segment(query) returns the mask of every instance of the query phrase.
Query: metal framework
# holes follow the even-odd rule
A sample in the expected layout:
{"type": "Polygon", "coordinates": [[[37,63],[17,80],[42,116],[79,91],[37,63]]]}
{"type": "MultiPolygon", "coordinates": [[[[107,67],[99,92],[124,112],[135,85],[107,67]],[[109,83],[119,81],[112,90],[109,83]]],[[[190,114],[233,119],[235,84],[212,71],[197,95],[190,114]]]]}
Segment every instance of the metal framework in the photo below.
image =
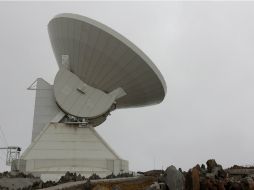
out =
{"type": "Polygon", "coordinates": [[[0,149],[4,149],[7,150],[6,159],[6,164],[7,166],[11,166],[13,160],[18,160],[20,157],[21,148],[16,146],[10,146],[6,147],[0,147],[0,149]]]}

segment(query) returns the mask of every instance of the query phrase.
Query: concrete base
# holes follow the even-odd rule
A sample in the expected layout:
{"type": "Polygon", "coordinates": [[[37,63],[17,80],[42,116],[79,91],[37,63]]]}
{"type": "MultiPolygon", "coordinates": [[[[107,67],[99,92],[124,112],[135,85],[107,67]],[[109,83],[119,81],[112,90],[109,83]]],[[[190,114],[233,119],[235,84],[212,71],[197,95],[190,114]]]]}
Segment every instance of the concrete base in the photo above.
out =
{"type": "Polygon", "coordinates": [[[79,173],[87,177],[95,173],[103,177],[112,173],[117,174],[121,172],[128,172],[128,161],[122,160],[107,144],[92,127],[77,127],[77,125],[73,125],[61,123],[51,123],[43,129],[39,135],[34,140],[30,146],[26,150],[20,158],[22,159],[13,163],[13,168],[18,168],[22,171],[26,172],[30,172],[37,176],[39,176],[44,180],[57,180],[68,171],[79,173]]]}

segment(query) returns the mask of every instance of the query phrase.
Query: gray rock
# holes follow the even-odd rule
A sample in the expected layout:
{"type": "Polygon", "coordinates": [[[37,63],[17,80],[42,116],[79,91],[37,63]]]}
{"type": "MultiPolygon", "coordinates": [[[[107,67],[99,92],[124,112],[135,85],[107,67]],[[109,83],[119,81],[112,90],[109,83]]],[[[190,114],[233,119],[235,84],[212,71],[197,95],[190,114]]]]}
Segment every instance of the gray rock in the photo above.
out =
{"type": "Polygon", "coordinates": [[[244,187],[244,189],[248,189],[253,190],[254,188],[254,180],[250,177],[248,176],[246,177],[242,179],[241,178],[241,183],[244,187]]]}
{"type": "Polygon", "coordinates": [[[219,171],[223,169],[222,168],[217,166],[213,168],[211,173],[212,173],[216,176],[218,176],[219,171]]]}
{"type": "Polygon", "coordinates": [[[78,174],[76,178],[76,181],[81,181],[82,179],[82,178],[81,174],[78,174]]]}
{"type": "Polygon", "coordinates": [[[206,177],[215,178],[217,179],[222,178],[224,179],[226,177],[226,173],[223,169],[221,165],[216,165],[218,166],[214,166],[211,170],[210,172],[206,173],[206,177]]]}
{"type": "Polygon", "coordinates": [[[211,170],[216,167],[217,166],[218,166],[215,160],[216,159],[211,159],[206,162],[207,166],[207,169],[209,173],[213,171],[211,170]]]}
{"type": "Polygon", "coordinates": [[[175,166],[171,165],[171,166],[167,168],[164,174],[164,181],[169,189],[172,190],[183,190],[184,188],[184,177],[182,173],[175,168],[175,166]]]}
{"type": "Polygon", "coordinates": [[[215,178],[215,174],[213,173],[207,173],[204,175],[208,178],[216,179],[215,178]]]}
{"type": "Polygon", "coordinates": [[[158,182],[153,183],[150,187],[149,187],[145,190],[160,190],[160,186],[158,182]]]}

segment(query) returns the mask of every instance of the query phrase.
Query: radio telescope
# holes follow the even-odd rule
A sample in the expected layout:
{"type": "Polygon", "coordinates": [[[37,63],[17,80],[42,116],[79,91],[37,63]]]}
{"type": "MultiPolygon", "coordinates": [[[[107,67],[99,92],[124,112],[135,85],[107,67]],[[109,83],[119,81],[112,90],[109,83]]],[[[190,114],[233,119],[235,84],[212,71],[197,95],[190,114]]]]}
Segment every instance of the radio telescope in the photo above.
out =
{"type": "Polygon", "coordinates": [[[18,169],[22,171],[30,172],[43,178],[56,178],[62,175],[67,171],[79,173],[86,176],[95,173],[102,176],[112,173],[128,172],[128,161],[124,160],[115,153],[96,131],[94,127],[103,123],[112,111],[123,108],[140,107],[159,103],[164,99],[166,92],[166,84],[160,72],[152,62],[143,52],[127,39],[112,29],[96,21],[86,17],[74,14],[65,14],[56,15],[48,24],[48,31],[51,43],[59,68],[53,86],[41,78],[39,78],[28,88],[36,90],[34,115],[32,137],[32,142],[22,155],[20,159],[13,162],[12,169],[18,169]]]}

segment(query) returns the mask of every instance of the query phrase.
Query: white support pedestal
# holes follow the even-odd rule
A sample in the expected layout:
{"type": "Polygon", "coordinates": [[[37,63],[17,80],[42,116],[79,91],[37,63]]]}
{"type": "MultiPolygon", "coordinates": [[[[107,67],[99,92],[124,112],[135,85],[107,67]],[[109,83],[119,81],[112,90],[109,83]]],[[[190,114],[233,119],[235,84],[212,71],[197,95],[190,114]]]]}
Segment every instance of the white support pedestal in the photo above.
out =
{"type": "Polygon", "coordinates": [[[92,127],[77,127],[77,125],[72,125],[61,123],[51,123],[43,129],[26,150],[21,157],[21,161],[23,160],[22,168],[26,171],[41,176],[44,181],[50,179],[56,180],[67,172],[67,171],[79,173],[87,177],[94,173],[103,177],[112,173],[117,174],[121,172],[128,172],[128,161],[122,160],[109,146],[92,127]]]}

